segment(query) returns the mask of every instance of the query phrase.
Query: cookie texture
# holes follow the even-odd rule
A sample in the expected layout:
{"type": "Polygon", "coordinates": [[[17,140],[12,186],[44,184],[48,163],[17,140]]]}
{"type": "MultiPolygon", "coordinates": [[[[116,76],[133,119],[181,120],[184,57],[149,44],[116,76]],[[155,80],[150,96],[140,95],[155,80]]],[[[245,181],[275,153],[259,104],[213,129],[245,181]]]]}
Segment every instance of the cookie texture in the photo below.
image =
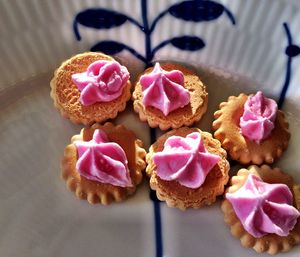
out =
{"type": "Polygon", "coordinates": [[[131,98],[131,82],[128,81],[123,90],[122,94],[117,98],[109,102],[98,102],[94,104],[86,106],[81,104],[80,99],[80,92],[77,87],[73,82],[71,78],[73,74],[85,72],[89,65],[95,61],[102,60],[115,61],[112,57],[101,53],[89,52],[76,55],[62,63],[58,69],[54,72],[54,76],[50,83],[51,90],[50,95],[54,102],[54,106],[59,110],[62,116],[69,119],[74,123],[78,124],[91,125],[94,123],[101,123],[106,121],[106,120],[115,118],[117,114],[125,109],[126,103],[131,98]]]}
{"type": "MultiPolygon", "coordinates": [[[[181,71],[184,75],[184,87],[189,91],[190,97],[190,103],[182,108],[179,108],[173,111],[166,116],[158,109],[154,107],[145,107],[142,102],[143,97],[142,92],[142,87],[138,79],[135,85],[134,90],[132,97],[134,109],[139,115],[140,120],[147,122],[151,128],[158,127],[162,130],[166,130],[170,128],[178,128],[184,126],[189,126],[196,122],[200,120],[206,111],[207,110],[208,96],[206,88],[198,76],[193,71],[186,68],[180,65],[171,63],[166,63],[160,65],[165,71],[177,70],[181,71]]],[[[146,70],[142,75],[150,73],[154,68],[151,67],[146,70]]]]}
{"type": "Polygon", "coordinates": [[[175,207],[184,210],[187,208],[194,208],[196,209],[213,203],[216,201],[216,197],[224,192],[224,187],[228,181],[229,177],[228,173],[229,169],[229,164],[226,158],[226,151],[222,149],[219,141],[213,138],[211,134],[207,132],[204,132],[197,128],[181,127],[183,128],[175,129],[163,135],[150,147],[149,152],[146,157],[147,164],[146,172],[150,179],[150,185],[151,189],[155,190],[158,200],[165,201],[169,207],[175,207]],[[156,173],[156,166],[152,158],[155,153],[162,151],[166,140],[173,135],[184,137],[193,132],[197,132],[201,133],[207,151],[214,154],[219,155],[221,159],[208,174],[203,184],[199,188],[193,189],[183,186],[176,181],[170,181],[162,180],[156,173]]]}
{"type": "Polygon", "coordinates": [[[61,171],[62,177],[66,182],[68,188],[75,193],[78,198],[85,199],[92,204],[100,203],[106,205],[114,201],[118,202],[122,201],[135,192],[137,185],[141,183],[143,177],[142,172],[146,167],[145,158],[146,152],[142,146],[142,141],[136,138],[135,134],[131,131],[126,129],[123,125],[119,125],[115,126],[111,123],[108,122],[103,125],[95,124],[90,128],[86,128],[82,129],[80,134],[72,137],[71,142],[65,149],[63,158],[61,162],[61,171]],[[76,146],[75,146],[74,142],[79,140],[82,141],[91,141],[95,129],[101,129],[107,134],[109,141],[117,143],[122,147],[126,155],[131,178],[133,185],[132,187],[121,187],[89,180],[79,174],[79,173],[76,169],[76,163],[78,158],[76,146]]]}
{"type": "MultiPolygon", "coordinates": [[[[269,234],[259,238],[255,238],[244,229],[235,212],[230,202],[225,199],[222,203],[221,208],[224,214],[224,221],[230,226],[231,234],[240,239],[242,245],[248,248],[252,248],[259,253],[266,252],[272,255],[281,252],[287,252],[294,246],[300,243],[300,221],[299,217],[295,226],[288,236],[283,237],[275,234],[269,234]]],[[[300,210],[300,185],[295,185],[291,176],[283,172],[278,168],[272,168],[267,165],[264,165],[260,167],[253,165],[247,169],[243,168],[238,171],[237,175],[232,177],[231,180],[230,185],[226,191],[232,193],[238,190],[245,182],[249,174],[253,174],[261,178],[264,182],[271,183],[282,183],[287,185],[290,189],[294,198],[294,207],[300,210]]]]}
{"type": "Polygon", "coordinates": [[[238,96],[233,96],[229,97],[228,101],[220,104],[220,109],[213,114],[215,119],[212,126],[214,131],[214,137],[220,141],[223,148],[227,151],[230,158],[244,164],[255,164],[260,165],[264,163],[269,164],[280,158],[285,150],[287,149],[290,138],[289,126],[282,111],[278,110],[275,121],[275,127],[269,136],[259,144],[256,143],[248,139],[241,134],[239,123],[244,110],[244,105],[248,97],[248,95],[242,93],[238,96]]]}

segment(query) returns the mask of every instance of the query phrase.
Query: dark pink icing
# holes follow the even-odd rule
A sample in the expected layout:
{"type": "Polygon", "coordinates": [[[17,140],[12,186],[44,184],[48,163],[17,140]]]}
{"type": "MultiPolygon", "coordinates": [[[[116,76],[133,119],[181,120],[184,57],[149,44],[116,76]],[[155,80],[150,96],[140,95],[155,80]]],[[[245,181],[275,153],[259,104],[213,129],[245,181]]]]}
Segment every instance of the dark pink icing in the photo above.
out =
{"type": "Polygon", "coordinates": [[[189,91],[184,88],[184,76],[182,72],[178,70],[166,71],[162,69],[159,63],[156,63],[154,68],[152,72],[148,74],[143,75],[140,79],[140,83],[142,87],[143,100],[142,101],[145,107],[150,106],[154,107],[160,110],[166,116],[172,111],[185,106],[189,103],[190,99],[189,91]]]}
{"type": "Polygon", "coordinates": [[[227,193],[226,198],[231,202],[236,214],[247,232],[257,238],[261,237],[270,233],[274,233],[280,236],[287,236],[295,225],[300,214],[298,210],[293,205],[293,197],[291,192],[285,184],[271,184],[264,182],[258,177],[250,173],[245,183],[241,188],[233,193],[227,193]]]}
{"type": "Polygon", "coordinates": [[[156,170],[157,174],[161,179],[169,181],[176,180],[182,185],[191,188],[198,188],[203,184],[207,175],[221,158],[217,155],[210,153],[205,149],[201,134],[197,132],[193,132],[185,137],[175,136],[170,136],[165,142],[163,152],[158,152],[154,155],[153,159],[156,166],[156,170]]]}
{"type": "Polygon", "coordinates": [[[241,132],[245,137],[258,143],[267,138],[271,133],[275,126],[274,123],[276,117],[277,111],[277,103],[273,100],[265,97],[261,91],[258,91],[254,96],[250,96],[244,105],[244,112],[240,120],[240,124],[241,132]]]}
{"type": "Polygon", "coordinates": [[[113,142],[109,142],[107,136],[104,131],[97,129],[94,132],[92,140],[87,142],[83,141],[76,141],[75,144],[77,148],[78,155],[78,159],[76,164],[76,168],[80,174],[82,176],[88,179],[103,183],[111,184],[115,186],[126,187],[132,186],[132,182],[130,176],[127,158],[123,149],[118,144],[113,142]]]}
{"type": "Polygon", "coordinates": [[[75,74],[72,75],[72,79],[78,88],[80,92],[80,101],[83,105],[87,106],[93,104],[97,102],[109,102],[117,98],[122,94],[123,90],[129,79],[129,73],[126,67],[122,66],[116,61],[98,60],[89,65],[86,72],[75,74]]]}

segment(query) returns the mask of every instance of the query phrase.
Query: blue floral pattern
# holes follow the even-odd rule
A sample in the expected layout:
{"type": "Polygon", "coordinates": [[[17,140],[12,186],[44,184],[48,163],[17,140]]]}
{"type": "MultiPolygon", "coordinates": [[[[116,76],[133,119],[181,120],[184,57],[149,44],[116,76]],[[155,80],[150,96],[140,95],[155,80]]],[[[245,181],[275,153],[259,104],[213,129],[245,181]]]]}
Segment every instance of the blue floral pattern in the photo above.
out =
{"type": "Polygon", "coordinates": [[[151,24],[149,24],[147,12],[147,0],[141,0],[141,10],[143,25],[133,18],[117,11],[100,8],[92,8],[81,11],[75,17],[73,23],[73,29],[77,40],[81,40],[79,25],[89,28],[98,29],[112,29],[120,26],[127,22],[139,28],[145,37],[145,53],[143,54],[138,52],[130,46],[126,45],[123,43],[111,40],[104,40],[97,43],[91,47],[91,51],[100,51],[108,54],[113,55],[123,50],[127,50],[147,65],[149,65],[157,51],[169,44],[181,50],[194,51],[198,51],[205,47],[205,41],[201,38],[197,36],[183,35],[171,38],[159,43],[156,47],[152,47],[151,36],[159,22],[165,15],[170,15],[177,19],[192,22],[208,22],[216,20],[222,15],[226,15],[232,24],[235,25],[236,23],[234,16],[228,9],[219,3],[208,0],[193,0],[180,2],[172,5],[156,16],[151,24]]]}

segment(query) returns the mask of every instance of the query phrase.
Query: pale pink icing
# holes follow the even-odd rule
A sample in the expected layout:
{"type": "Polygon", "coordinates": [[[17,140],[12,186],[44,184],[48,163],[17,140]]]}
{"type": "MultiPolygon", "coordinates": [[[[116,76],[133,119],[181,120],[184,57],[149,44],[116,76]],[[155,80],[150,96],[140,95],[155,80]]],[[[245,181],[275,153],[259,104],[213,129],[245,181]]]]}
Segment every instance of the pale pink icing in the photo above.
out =
{"type": "Polygon", "coordinates": [[[233,193],[227,193],[226,197],[231,203],[237,216],[245,229],[247,231],[256,238],[261,237],[270,233],[274,233],[280,236],[287,236],[290,230],[292,230],[295,225],[300,214],[298,210],[293,205],[293,197],[291,192],[285,184],[269,184],[264,182],[258,177],[250,173],[245,183],[240,189],[233,193]]]}
{"type": "Polygon", "coordinates": [[[277,103],[273,100],[265,97],[261,91],[258,91],[254,96],[250,96],[244,105],[244,112],[240,120],[240,126],[242,135],[243,135],[249,139],[259,143],[268,137],[274,128],[274,122],[276,117],[277,109],[277,103]]]}
{"type": "Polygon", "coordinates": [[[156,170],[157,174],[161,179],[169,181],[176,180],[182,185],[191,188],[198,188],[203,184],[207,175],[221,158],[217,155],[209,153],[205,148],[200,133],[194,132],[185,137],[175,136],[170,136],[165,142],[163,152],[158,152],[154,155],[153,160],[156,166],[156,170]]]}
{"type": "Polygon", "coordinates": [[[142,91],[143,97],[142,102],[145,107],[150,106],[154,107],[162,111],[165,116],[166,116],[172,111],[185,106],[189,103],[190,99],[189,91],[184,88],[184,76],[182,72],[178,70],[166,71],[162,69],[159,63],[156,63],[154,68],[152,72],[148,74],[143,75],[140,79],[140,83],[142,87],[142,91]]]}
{"type": "Polygon", "coordinates": [[[128,167],[128,162],[124,151],[121,146],[116,143],[112,142],[108,142],[108,138],[104,131],[97,129],[94,132],[92,140],[88,141],[74,141],[77,148],[78,155],[78,159],[76,164],[76,168],[80,174],[82,176],[90,180],[93,180],[98,182],[110,184],[116,186],[125,187],[132,186],[131,180],[128,167]]]}
{"type": "Polygon", "coordinates": [[[80,92],[80,101],[83,105],[87,106],[93,104],[97,102],[109,102],[119,97],[122,93],[124,87],[129,79],[129,73],[126,67],[122,66],[117,62],[115,61],[100,60],[94,62],[88,66],[87,71],[82,73],[73,74],[72,79],[75,84],[78,88],[80,92]]]}

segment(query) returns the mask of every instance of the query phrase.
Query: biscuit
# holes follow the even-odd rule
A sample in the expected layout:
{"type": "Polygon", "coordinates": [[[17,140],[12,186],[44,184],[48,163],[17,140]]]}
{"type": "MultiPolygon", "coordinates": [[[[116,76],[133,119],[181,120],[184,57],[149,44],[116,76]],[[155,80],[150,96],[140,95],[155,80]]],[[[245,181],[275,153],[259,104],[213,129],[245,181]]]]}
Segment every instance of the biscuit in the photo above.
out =
{"type": "MultiPolygon", "coordinates": [[[[153,128],[158,127],[162,130],[166,130],[170,128],[178,128],[184,126],[189,126],[198,121],[202,118],[207,109],[208,95],[205,87],[198,76],[192,71],[180,65],[171,63],[160,64],[165,71],[177,70],[181,71],[184,75],[184,87],[189,91],[190,97],[190,103],[184,107],[176,109],[171,112],[166,116],[160,110],[156,108],[151,106],[145,107],[142,102],[143,97],[142,92],[142,87],[138,79],[135,85],[134,91],[132,96],[134,109],[139,115],[141,121],[148,122],[149,126],[153,128]]],[[[150,67],[140,76],[150,73],[153,69],[153,67],[150,67]]]]}
{"type": "MultiPolygon", "coordinates": [[[[279,252],[287,252],[295,245],[300,243],[300,221],[299,217],[296,226],[290,232],[288,236],[283,237],[276,234],[270,234],[257,238],[254,237],[246,231],[235,213],[231,203],[225,199],[222,203],[221,208],[224,214],[224,222],[230,226],[232,235],[240,239],[242,245],[248,248],[252,248],[259,253],[266,252],[273,255],[279,252]]],[[[244,168],[239,170],[236,176],[232,177],[230,184],[226,191],[232,193],[238,190],[245,182],[249,174],[254,174],[260,177],[264,182],[271,183],[279,183],[286,184],[290,189],[293,194],[294,200],[294,207],[300,210],[300,185],[295,185],[292,177],[287,174],[282,172],[279,168],[272,168],[266,165],[260,167],[253,165],[246,169],[244,168]]]]}
{"type": "Polygon", "coordinates": [[[226,151],[221,148],[220,142],[215,139],[213,139],[211,134],[207,132],[203,132],[197,128],[182,127],[168,132],[160,137],[158,139],[150,148],[149,152],[146,157],[147,164],[146,172],[150,179],[150,187],[155,190],[157,196],[161,201],[165,201],[169,207],[176,207],[183,210],[187,208],[194,208],[196,209],[206,205],[209,205],[216,201],[216,196],[221,195],[224,191],[224,187],[228,181],[229,177],[228,173],[229,169],[229,164],[226,158],[226,151]],[[194,189],[183,186],[176,181],[166,181],[157,176],[155,163],[152,158],[154,154],[163,150],[165,141],[170,137],[174,135],[184,137],[193,132],[197,132],[201,133],[206,150],[213,154],[219,155],[221,159],[208,174],[203,184],[198,188],[194,189]]]}
{"type": "Polygon", "coordinates": [[[75,193],[78,198],[83,199],[87,199],[88,202],[92,204],[100,203],[106,205],[114,201],[119,202],[125,199],[136,191],[136,186],[141,183],[143,177],[142,172],[145,168],[146,165],[145,160],[146,151],[142,147],[142,141],[136,138],[136,137],[132,131],[128,130],[122,125],[115,126],[111,123],[108,122],[103,125],[95,124],[90,128],[86,128],[82,129],[80,134],[72,137],[71,142],[65,149],[63,158],[61,162],[61,171],[62,177],[66,182],[68,188],[75,193]],[[83,141],[87,141],[91,140],[95,129],[101,129],[106,133],[110,141],[117,143],[122,147],[126,155],[131,178],[133,185],[132,187],[121,187],[90,180],[80,175],[76,168],[76,164],[78,157],[77,150],[74,142],[79,140],[83,141]]]}
{"type": "Polygon", "coordinates": [[[102,53],[90,52],[78,54],[63,62],[58,69],[54,72],[54,76],[50,82],[51,90],[50,95],[54,101],[54,105],[60,112],[62,116],[69,119],[74,123],[78,124],[81,123],[85,125],[91,125],[94,123],[101,123],[106,121],[106,120],[115,118],[117,114],[125,109],[126,103],[131,98],[131,84],[129,80],[125,86],[121,95],[117,98],[109,102],[99,102],[86,106],[80,102],[80,92],[77,87],[73,82],[71,78],[73,74],[85,72],[88,66],[92,63],[99,60],[106,60],[111,61],[115,60],[111,57],[102,53]]]}
{"type": "Polygon", "coordinates": [[[290,137],[290,133],[288,130],[289,126],[282,111],[278,110],[276,115],[275,126],[269,137],[258,144],[248,139],[241,134],[239,123],[244,109],[244,105],[248,97],[247,95],[243,93],[236,97],[234,96],[229,97],[228,101],[220,103],[220,109],[214,113],[215,119],[212,126],[214,131],[214,137],[220,141],[223,148],[227,151],[230,158],[244,164],[250,164],[250,163],[259,165],[263,163],[271,164],[277,159],[281,157],[283,153],[287,148],[290,137]]]}

